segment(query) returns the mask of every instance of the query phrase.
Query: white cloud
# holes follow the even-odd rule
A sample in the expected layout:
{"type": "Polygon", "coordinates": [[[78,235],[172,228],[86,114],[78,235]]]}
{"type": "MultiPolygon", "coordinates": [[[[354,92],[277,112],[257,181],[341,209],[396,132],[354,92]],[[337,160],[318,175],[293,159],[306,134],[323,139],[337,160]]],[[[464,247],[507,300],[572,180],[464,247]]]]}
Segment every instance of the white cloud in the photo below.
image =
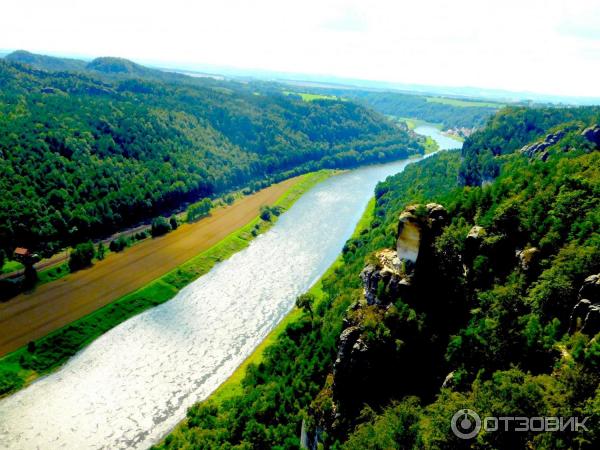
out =
{"type": "Polygon", "coordinates": [[[600,67],[600,2],[585,0],[510,0],[490,2],[480,0],[428,1],[371,0],[367,1],[323,0],[286,1],[282,0],[161,1],[131,2],[124,0],[108,0],[98,3],[65,0],[47,1],[20,0],[3,5],[0,32],[0,48],[22,48],[34,51],[72,54],[121,56],[140,60],[221,65],[425,84],[491,87],[566,95],[600,96],[600,87],[596,80],[600,67]]]}

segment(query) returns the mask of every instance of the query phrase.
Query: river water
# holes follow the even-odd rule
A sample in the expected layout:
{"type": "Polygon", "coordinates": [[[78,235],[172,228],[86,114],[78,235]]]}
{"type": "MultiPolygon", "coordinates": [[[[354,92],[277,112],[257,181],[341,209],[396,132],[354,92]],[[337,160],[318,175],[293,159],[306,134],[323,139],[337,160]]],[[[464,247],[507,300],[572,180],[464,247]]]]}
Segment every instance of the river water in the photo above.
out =
{"type": "Polygon", "coordinates": [[[462,147],[462,142],[442,134],[441,130],[431,125],[422,125],[415,128],[414,131],[419,134],[432,137],[437,143],[441,151],[442,150],[446,150],[460,148],[462,147]]]}
{"type": "MultiPolygon", "coordinates": [[[[336,258],[360,218],[377,182],[403,170],[411,161],[400,161],[384,165],[364,167],[330,178],[310,190],[282,215],[272,229],[255,239],[250,246],[214,267],[211,271],[186,287],[172,300],[130,319],[106,333],[75,356],[60,370],[37,381],[27,388],[0,401],[0,449],[106,449],[145,448],[156,442],[185,416],[187,408],[206,397],[224,381],[293,307],[295,297],[309,288],[336,258]]],[[[438,129],[416,131],[437,138],[438,129]]]]}

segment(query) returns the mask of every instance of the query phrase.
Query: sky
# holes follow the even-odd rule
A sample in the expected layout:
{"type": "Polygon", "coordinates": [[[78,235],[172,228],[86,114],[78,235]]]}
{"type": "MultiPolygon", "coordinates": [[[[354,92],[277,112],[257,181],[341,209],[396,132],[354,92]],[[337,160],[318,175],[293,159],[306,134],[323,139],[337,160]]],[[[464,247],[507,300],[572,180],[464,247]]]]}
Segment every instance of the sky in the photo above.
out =
{"type": "Polygon", "coordinates": [[[454,0],[450,1],[432,0],[239,0],[155,1],[104,0],[100,2],[66,0],[20,0],[5,2],[0,6],[0,49],[21,49],[48,54],[92,56],[116,56],[173,67],[221,66],[439,86],[468,86],[571,96],[600,97],[600,0],[454,0]]]}

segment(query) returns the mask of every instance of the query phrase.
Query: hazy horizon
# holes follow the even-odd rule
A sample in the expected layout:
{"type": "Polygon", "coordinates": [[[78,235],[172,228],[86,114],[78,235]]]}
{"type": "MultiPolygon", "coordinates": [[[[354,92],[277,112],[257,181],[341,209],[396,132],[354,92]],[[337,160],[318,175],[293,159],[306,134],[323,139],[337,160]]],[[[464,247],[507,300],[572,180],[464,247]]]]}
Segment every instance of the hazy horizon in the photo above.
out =
{"type": "Polygon", "coordinates": [[[512,0],[494,6],[471,0],[462,0],[451,3],[431,0],[416,5],[377,0],[377,7],[356,1],[308,1],[301,4],[263,0],[249,4],[236,0],[215,3],[202,2],[191,4],[178,0],[165,5],[157,1],[146,2],[143,7],[109,0],[101,10],[69,0],[60,0],[51,4],[26,0],[4,6],[5,16],[10,19],[0,30],[0,46],[7,49],[22,49],[36,53],[74,57],[117,56],[148,64],[176,69],[203,70],[207,67],[369,81],[385,83],[455,88],[464,87],[564,97],[600,98],[600,89],[595,80],[600,64],[600,6],[589,0],[519,2],[512,0]]]}

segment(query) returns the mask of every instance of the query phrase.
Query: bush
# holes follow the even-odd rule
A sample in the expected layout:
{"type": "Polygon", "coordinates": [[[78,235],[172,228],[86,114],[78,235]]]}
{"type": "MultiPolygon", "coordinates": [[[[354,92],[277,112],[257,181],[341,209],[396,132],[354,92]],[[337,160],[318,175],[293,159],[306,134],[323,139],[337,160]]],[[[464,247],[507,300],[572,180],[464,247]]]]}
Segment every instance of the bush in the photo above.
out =
{"type": "Polygon", "coordinates": [[[90,266],[95,253],[94,247],[91,241],[84,243],[78,244],[73,251],[70,256],[69,267],[72,272],[90,266]]]}
{"type": "Polygon", "coordinates": [[[22,387],[24,381],[16,372],[4,369],[0,369],[0,396],[17,390],[22,387]]]}
{"type": "Polygon", "coordinates": [[[176,230],[178,227],[178,223],[177,219],[174,215],[170,217],[169,222],[170,226],[172,230],[176,230]]]}
{"type": "Polygon", "coordinates": [[[271,219],[271,212],[269,208],[264,206],[262,206],[260,212],[260,218],[265,221],[270,221],[271,219]]]}
{"type": "Polygon", "coordinates": [[[156,237],[161,236],[171,231],[171,227],[167,221],[164,217],[161,216],[153,219],[151,226],[151,233],[152,237],[156,237]]]}
{"type": "Polygon", "coordinates": [[[98,260],[103,260],[105,257],[106,252],[106,248],[104,244],[101,241],[98,245],[96,253],[96,256],[98,260]]]}
{"type": "Polygon", "coordinates": [[[192,222],[196,220],[209,214],[211,209],[212,209],[213,205],[212,201],[208,198],[205,198],[200,201],[191,205],[190,206],[187,211],[187,222],[192,222]]]}
{"type": "Polygon", "coordinates": [[[123,250],[128,244],[127,239],[122,236],[112,241],[109,245],[109,249],[114,252],[119,252],[123,250]]]}

